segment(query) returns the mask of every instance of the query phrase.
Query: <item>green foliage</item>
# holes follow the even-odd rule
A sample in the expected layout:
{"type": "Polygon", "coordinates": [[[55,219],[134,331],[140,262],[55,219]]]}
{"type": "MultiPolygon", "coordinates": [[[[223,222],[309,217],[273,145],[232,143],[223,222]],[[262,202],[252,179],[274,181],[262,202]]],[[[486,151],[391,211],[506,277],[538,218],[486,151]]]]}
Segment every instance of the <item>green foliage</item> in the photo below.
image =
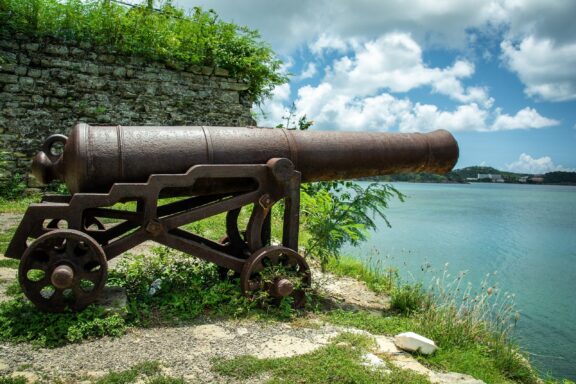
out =
{"type": "Polygon", "coordinates": [[[108,335],[117,336],[123,333],[125,328],[124,320],[118,314],[106,314],[102,308],[92,306],[79,313],[62,313],[56,314],[41,312],[20,296],[14,299],[0,303],[0,339],[5,341],[22,342],[29,342],[42,347],[56,347],[71,342],[77,342],[83,339],[108,335]]]}
{"type": "Polygon", "coordinates": [[[27,187],[25,177],[20,174],[15,174],[7,181],[3,181],[0,185],[0,198],[8,200],[13,200],[21,197],[24,191],[27,187]]]}
{"type": "Polygon", "coordinates": [[[182,254],[165,247],[155,248],[153,255],[145,255],[125,256],[109,275],[109,284],[126,288],[131,302],[129,313],[129,320],[137,323],[153,321],[174,321],[194,319],[206,311],[211,311],[216,314],[240,315],[248,310],[251,305],[241,293],[237,283],[226,279],[221,281],[216,266],[182,254]]]}
{"type": "Polygon", "coordinates": [[[365,187],[353,182],[338,183],[334,182],[309,184],[302,189],[301,197],[303,226],[309,235],[306,247],[308,253],[319,260],[323,270],[331,258],[338,258],[340,249],[345,244],[357,245],[361,242],[366,240],[370,230],[376,229],[375,217],[377,216],[383,219],[386,224],[390,225],[383,211],[388,207],[389,200],[395,197],[403,201],[404,195],[390,185],[377,183],[373,183],[365,187]]]}
{"type": "Polygon", "coordinates": [[[128,322],[135,324],[162,323],[194,319],[203,314],[238,317],[245,316],[267,317],[280,320],[293,318],[297,312],[291,305],[290,298],[282,299],[278,306],[266,305],[266,294],[258,300],[251,300],[241,293],[238,279],[221,279],[216,264],[205,262],[165,247],[154,248],[154,255],[145,255],[125,256],[109,275],[109,284],[127,288],[130,304],[128,322]]]}
{"type": "Polygon", "coordinates": [[[402,370],[391,367],[392,372],[388,372],[378,369],[367,369],[363,362],[362,355],[373,348],[374,341],[364,335],[352,334],[341,334],[333,340],[331,344],[312,353],[288,358],[260,359],[250,356],[242,356],[228,360],[218,360],[214,362],[213,369],[220,374],[244,380],[266,373],[268,383],[407,383],[430,383],[425,377],[406,370],[402,370]]]}
{"type": "Polygon", "coordinates": [[[101,46],[111,47],[122,53],[140,55],[149,59],[166,61],[176,68],[191,65],[225,68],[232,76],[249,84],[248,94],[257,102],[269,96],[275,86],[286,82],[288,78],[280,72],[281,62],[267,44],[263,42],[257,31],[220,20],[214,10],[204,11],[196,6],[190,14],[173,6],[170,1],[164,2],[159,12],[153,11],[143,4],[130,8],[113,3],[97,0],[69,0],[62,2],[55,0],[0,0],[0,33],[9,34],[17,32],[43,37],[47,36],[62,39],[88,42],[101,46]]]}
{"type": "Polygon", "coordinates": [[[315,122],[308,120],[307,116],[303,115],[298,118],[296,116],[296,106],[294,101],[291,106],[286,115],[282,117],[283,123],[276,125],[276,128],[285,128],[289,130],[308,130],[315,122]]]}

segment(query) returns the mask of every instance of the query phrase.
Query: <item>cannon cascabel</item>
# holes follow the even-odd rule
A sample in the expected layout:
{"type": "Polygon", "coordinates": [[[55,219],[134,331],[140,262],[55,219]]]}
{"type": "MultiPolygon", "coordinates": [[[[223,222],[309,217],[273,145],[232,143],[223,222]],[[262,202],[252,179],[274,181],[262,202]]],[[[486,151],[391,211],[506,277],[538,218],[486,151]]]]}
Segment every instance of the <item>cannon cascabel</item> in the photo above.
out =
{"type": "Polygon", "coordinates": [[[197,164],[264,164],[272,158],[289,158],[301,173],[303,182],[359,178],[404,172],[420,172],[445,173],[451,170],[457,161],[459,152],[457,143],[449,132],[441,130],[423,134],[419,133],[348,132],[336,131],[302,131],[281,129],[246,127],[166,126],[92,126],[81,123],[74,127],[69,137],[58,135],[50,136],[34,159],[32,169],[34,175],[40,182],[47,183],[55,179],[64,181],[72,193],[83,192],[107,192],[114,183],[125,182],[145,182],[151,174],[180,174],[197,164]],[[65,145],[60,154],[54,148],[58,145],[65,145]]]}

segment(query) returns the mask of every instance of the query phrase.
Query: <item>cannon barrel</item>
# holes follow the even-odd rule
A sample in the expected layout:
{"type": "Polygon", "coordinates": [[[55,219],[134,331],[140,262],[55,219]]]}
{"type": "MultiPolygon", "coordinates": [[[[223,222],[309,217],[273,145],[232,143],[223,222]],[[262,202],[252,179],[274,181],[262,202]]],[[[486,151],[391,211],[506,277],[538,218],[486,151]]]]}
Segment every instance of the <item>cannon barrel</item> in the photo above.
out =
{"type": "Polygon", "coordinates": [[[303,182],[360,178],[405,172],[445,173],[451,170],[458,160],[458,144],[449,132],[440,130],[429,133],[399,133],[320,131],[303,131],[254,127],[156,126],[92,126],[81,123],[74,127],[69,137],[58,135],[50,136],[33,161],[32,171],[36,178],[44,184],[56,179],[64,181],[72,193],[83,192],[107,192],[115,182],[145,182],[151,174],[173,174],[184,173],[192,166],[199,164],[264,164],[272,158],[289,158],[301,173],[303,182]],[[62,153],[57,153],[57,145],[64,145],[62,153]]]}

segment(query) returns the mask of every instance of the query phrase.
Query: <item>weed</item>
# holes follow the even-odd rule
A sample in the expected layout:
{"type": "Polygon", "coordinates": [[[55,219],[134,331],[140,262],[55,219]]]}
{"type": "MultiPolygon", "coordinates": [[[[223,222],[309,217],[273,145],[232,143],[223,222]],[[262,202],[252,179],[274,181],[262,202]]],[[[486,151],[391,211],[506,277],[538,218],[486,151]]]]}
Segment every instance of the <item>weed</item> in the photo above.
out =
{"type": "Polygon", "coordinates": [[[136,365],[127,370],[116,372],[110,372],[97,380],[95,384],[127,384],[136,382],[138,378],[145,377],[156,377],[160,372],[160,364],[156,361],[147,361],[136,365]]]}
{"type": "Polygon", "coordinates": [[[426,307],[430,305],[430,296],[423,288],[421,284],[417,283],[418,284],[409,284],[399,285],[392,290],[391,297],[391,309],[398,311],[400,314],[407,315],[423,311],[426,307]]]}

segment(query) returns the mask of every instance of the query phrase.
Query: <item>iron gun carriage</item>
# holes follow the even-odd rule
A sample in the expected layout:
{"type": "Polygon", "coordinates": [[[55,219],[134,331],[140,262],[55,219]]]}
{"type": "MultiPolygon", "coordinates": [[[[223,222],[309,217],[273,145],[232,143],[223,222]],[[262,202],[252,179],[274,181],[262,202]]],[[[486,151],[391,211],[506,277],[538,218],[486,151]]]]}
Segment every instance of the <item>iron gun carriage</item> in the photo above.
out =
{"type": "Polygon", "coordinates": [[[240,274],[241,291],[248,295],[264,290],[275,298],[292,297],[296,306],[305,301],[304,289],[311,284],[310,268],[298,251],[300,184],[304,182],[360,178],[402,172],[449,172],[458,160],[458,145],[450,133],[442,130],[426,133],[325,132],[245,127],[165,127],[93,126],[78,123],[69,136],[51,135],[33,161],[32,172],[44,184],[56,178],[65,182],[72,195],[45,195],[40,203],[29,206],[6,252],[6,256],[20,260],[19,281],[25,294],[38,308],[49,311],[80,310],[94,301],[105,285],[108,261],[150,239],[240,274]],[[210,240],[190,231],[188,224],[222,213],[226,213],[226,232],[220,242],[210,240]],[[270,246],[270,209],[278,201],[284,201],[282,245],[270,246]],[[289,276],[276,276],[271,283],[262,281],[261,272],[269,265],[281,265],[293,272],[302,281],[296,286],[289,276]],[[238,216],[244,206],[252,207],[246,228],[239,228],[238,216]],[[119,210],[114,204],[133,201],[134,210],[119,210]]]}

